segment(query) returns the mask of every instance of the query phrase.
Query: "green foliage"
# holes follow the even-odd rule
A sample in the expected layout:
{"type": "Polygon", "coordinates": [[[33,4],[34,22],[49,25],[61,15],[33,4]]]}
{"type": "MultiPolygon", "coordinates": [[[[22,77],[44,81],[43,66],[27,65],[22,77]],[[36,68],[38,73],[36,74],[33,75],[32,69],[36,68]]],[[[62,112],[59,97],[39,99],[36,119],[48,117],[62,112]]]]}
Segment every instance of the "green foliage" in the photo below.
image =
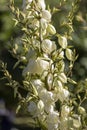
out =
{"type": "Polygon", "coordinates": [[[37,124],[44,130],[50,130],[50,126],[51,124],[51,129],[56,127],[56,130],[62,130],[64,127],[64,130],[81,130],[87,128],[87,112],[85,104],[87,103],[87,79],[83,80],[79,82],[74,81],[72,77],[73,67],[78,57],[74,48],[70,43],[72,39],[72,35],[74,31],[73,26],[73,20],[78,8],[80,0],[73,1],[71,4],[71,1],[61,0],[58,3],[58,7],[52,9],[48,6],[45,10],[45,4],[41,5],[40,1],[32,1],[23,5],[23,9],[16,6],[13,0],[11,0],[9,6],[13,15],[14,26],[18,26],[22,34],[17,38],[14,39],[8,48],[13,56],[18,60],[14,65],[14,69],[19,66],[22,70],[22,83],[15,81],[9,73],[7,69],[5,64],[1,61],[1,68],[3,72],[5,77],[8,81],[8,85],[14,89],[14,97],[19,98],[19,104],[16,110],[17,114],[23,112],[35,119],[37,124]],[[54,20],[54,18],[58,14],[57,27],[57,32],[51,21],[51,16],[54,20]],[[22,94],[20,90],[21,88],[27,94],[22,94]],[[54,11],[57,11],[55,16],[54,11]],[[63,10],[66,12],[63,14],[63,10]],[[58,103],[59,106],[55,105],[58,103]],[[50,111],[50,106],[52,108],[50,111]],[[53,18],[52,15],[53,13],[53,18]]]}

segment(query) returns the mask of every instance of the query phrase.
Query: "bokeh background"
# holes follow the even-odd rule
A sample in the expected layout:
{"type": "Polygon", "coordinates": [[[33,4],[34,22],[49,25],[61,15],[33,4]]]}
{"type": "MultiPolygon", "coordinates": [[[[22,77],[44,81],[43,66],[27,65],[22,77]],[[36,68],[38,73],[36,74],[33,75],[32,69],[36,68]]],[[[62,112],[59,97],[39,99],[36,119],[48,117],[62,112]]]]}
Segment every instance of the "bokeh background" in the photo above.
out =
{"type": "MultiPolygon", "coordinates": [[[[83,79],[87,78],[87,0],[81,0],[79,7],[76,12],[73,21],[73,25],[74,31],[72,34],[73,40],[71,41],[69,41],[71,45],[73,44],[76,49],[76,50],[79,55],[79,56],[74,66],[73,71],[74,78],[76,81],[85,80],[83,79]]],[[[21,70],[17,69],[13,69],[13,66],[16,61],[10,54],[7,49],[8,47],[8,45],[12,37],[16,38],[20,36],[20,31],[18,28],[14,27],[14,24],[12,20],[12,15],[8,7],[9,3],[9,0],[0,0],[0,59],[4,61],[5,63],[7,62],[8,66],[7,64],[8,69],[13,76],[14,79],[20,81],[21,81],[21,70]]],[[[6,80],[0,80],[0,100],[2,99],[5,101],[6,105],[7,108],[10,109],[14,110],[17,104],[17,100],[14,99],[13,92],[11,88],[5,85],[6,80]]],[[[58,33],[62,33],[62,32],[67,29],[65,27],[62,31],[62,29],[60,29],[60,24],[65,18],[67,21],[67,18],[66,18],[70,9],[71,9],[71,1],[74,1],[72,0],[67,0],[67,4],[66,5],[64,4],[60,12],[54,14],[52,20],[53,18],[53,24],[56,28],[58,33]]],[[[51,8],[55,7],[57,8],[59,7],[58,3],[62,0],[46,0],[47,5],[49,4],[51,8]]],[[[17,6],[21,7],[22,3],[22,0],[15,0],[17,6]]],[[[3,75],[0,71],[0,77],[1,79],[3,75]]]]}

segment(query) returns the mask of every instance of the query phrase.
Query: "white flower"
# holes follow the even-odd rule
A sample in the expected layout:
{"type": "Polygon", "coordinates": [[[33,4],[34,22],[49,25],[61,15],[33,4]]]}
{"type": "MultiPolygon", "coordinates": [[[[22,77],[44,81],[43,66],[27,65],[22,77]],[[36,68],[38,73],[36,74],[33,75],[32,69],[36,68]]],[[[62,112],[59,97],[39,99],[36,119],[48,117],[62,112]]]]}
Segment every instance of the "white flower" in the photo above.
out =
{"type": "Polygon", "coordinates": [[[37,106],[35,102],[33,101],[32,100],[29,104],[28,109],[28,111],[33,117],[35,113],[36,115],[37,110],[37,106]]]}
{"type": "Polygon", "coordinates": [[[64,118],[68,117],[71,110],[71,108],[69,106],[65,105],[63,105],[62,108],[61,113],[61,117],[64,118]]]}
{"type": "Polygon", "coordinates": [[[38,0],[37,3],[37,5],[40,9],[45,10],[46,7],[45,2],[44,0],[38,0]]]}
{"type": "Polygon", "coordinates": [[[54,104],[50,105],[52,104],[49,104],[45,103],[45,107],[44,108],[47,113],[50,113],[54,111],[54,104]]]}
{"type": "Polygon", "coordinates": [[[47,117],[47,126],[48,130],[57,130],[58,129],[59,121],[59,116],[58,112],[52,111],[54,112],[49,113],[47,117]]]}
{"type": "Polygon", "coordinates": [[[54,101],[54,97],[52,92],[48,91],[44,88],[43,88],[39,94],[39,96],[44,103],[52,103],[54,101]]]}
{"type": "Polygon", "coordinates": [[[42,13],[42,18],[46,19],[49,23],[51,20],[51,13],[47,10],[43,10],[42,13]]]}
{"type": "Polygon", "coordinates": [[[48,24],[46,19],[42,18],[40,20],[42,32],[42,35],[46,35],[46,31],[47,27],[48,24]]]}
{"type": "Polygon", "coordinates": [[[41,25],[41,27],[44,31],[47,27],[47,23],[46,19],[42,18],[40,19],[41,25]]]}
{"type": "Polygon", "coordinates": [[[64,100],[68,100],[70,94],[68,90],[64,89],[63,89],[59,91],[59,98],[63,103],[64,100]]]}
{"type": "Polygon", "coordinates": [[[37,91],[42,90],[43,86],[44,86],[43,82],[39,79],[35,79],[37,80],[33,80],[32,83],[35,87],[36,87],[37,91]]]}
{"type": "Polygon", "coordinates": [[[68,48],[67,47],[67,43],[68,45],[66,37],[62,36],[59,36],[58,39],[59,45],[64,49],[68,48]]]}
{"type": "Polygon", "coordinates": [[[49,39],[45,39],[44,41],[43,39],[42,45],[42,49],[45,53],[49,54],[56,49],[56,44],[50,40],[49,39]]]}
{"type": "Polygon", "coordinates": [[[33,17],[28,16],[29,21],[30,21],[29,28],[35,29],[39,28],[39,21],[37,21],[37,19],[32,20],[33,17]],[[31,21],[29,20],[31,19],[31,21]]]}
{"type": "Polygon", "coordinates": [[[44,104],[42,100],[39,100],[36,104],[34,101],[30,101],[28,108],[28,112],[34,117],[38,116],[36,117],[38,117],[42,115],[44,111],[44,104]]]}
{"type": "Polygon", "coordinates": [[[38,57],[37,60],[37,74],[41,74],[45,71],[49,69],[50,65],[49,66],[49,62],[44,59],[40,57],[38,57]]]}
{"type": "Polygon", "coordinates": [[[70,94],[68,90],[64,89],[63,88],[63,93],[66,99],[68,98],[70,94]]]}
{"type": "Polygon", "coordinates": [[[27,67],[25,67],[22,73],[24,77],[28,72],[30,73],[37,74],[41,74],[45,71],[49,69],[49,62],[40,57],[36,58],[38,59],[33,58],[35,59],[30,59],[28,64],[27,67]]]}
{"type": "Polygon", "coordinates": [[[69,91],[65,89],[61,86],[57,86],[58,91],[57,89],[58,92],[57,97],[59,97],[57,98],[61,100],[62,103],[64,100],[68,100],[70,95],[69,91]]]}

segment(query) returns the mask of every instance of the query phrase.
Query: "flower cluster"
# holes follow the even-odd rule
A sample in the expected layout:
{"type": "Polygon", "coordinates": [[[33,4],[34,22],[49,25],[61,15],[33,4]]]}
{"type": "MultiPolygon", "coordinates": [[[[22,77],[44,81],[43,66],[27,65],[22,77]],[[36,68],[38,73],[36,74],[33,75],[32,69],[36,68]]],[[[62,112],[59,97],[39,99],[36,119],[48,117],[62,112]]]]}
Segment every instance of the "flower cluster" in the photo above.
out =
{"type": "Polygon", "coordinates": [[[24,33],[21,42],[21,47],[20,49],[20,44],[16,44],[15,53],[19,52],[21,61],[23,61],[24,65],[22,73],[22,75],[24,78],[24,87],[26,86],[28,93],[27,97],[29,98],[28,101],[28,106],[27,108],[29,113],[32,117],[33,118],[37,119],[38,123],[42,129],[53,130],[79,130],[81,127],[81,116],[75,113],[74,112],[73,102],[71,100],[71,94],[69,90],[68,83],[76,84],[76,82],[69,78],[69,73],[71,73],[72,68],[75,60],[76,60],[75,51],[71,50],[70,46],[68,46],[68,41],[67,43],[68,38],[66,34],[65,35],[61,35],[57,33],[55,28],[52,24],[51,19],[52,19],[51,10],[46,8],[46,5],[44,0],[23,0],[23,13],[22,10],[18,16],[19,22],[23,25],[22,30],[24,33]],[[67,67],[68,65],[65,64],[65,57],[70,63],[69,68],[67,72],[67,67]],[[21,17],[23,17],[23,21],[21,21],[21,17]],[[56,38],[57,40],[54,39],[56,38]],[[70,72],[68,73],[69,70],[70,72]]]}

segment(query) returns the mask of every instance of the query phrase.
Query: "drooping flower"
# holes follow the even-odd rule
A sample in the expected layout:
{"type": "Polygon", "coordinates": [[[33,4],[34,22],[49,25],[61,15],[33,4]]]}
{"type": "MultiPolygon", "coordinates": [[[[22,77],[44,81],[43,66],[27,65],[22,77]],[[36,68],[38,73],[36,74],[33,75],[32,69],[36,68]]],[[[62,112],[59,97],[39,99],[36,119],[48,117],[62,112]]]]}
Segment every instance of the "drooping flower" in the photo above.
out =
{"type": "Polygon", "coordinates": [[[44,41],[43,39],[42,45],[42,49],[44,53],[49,54],[53,51],[56,50],[56,44],[50,40],[49,39],[45,39],[44,41]]]}
{"type": "Polygon", "coordinates": [[[66,100],[66,102],[69,98],[70,94],[68,90],[64,88],[63,87],[63,86],[60,81],[58,81],[58,85],[56,86],[57,90],[57,95],[56,95],[58,99],[62,102],[66,100]]]}
{"type": "Polygon", "coordinates": [[[46,21],[47,19],[47,22],[50,22],[51,20],[51,13],[47,10],[43,10],[42,13],[42,19],[43,17],[46,21]]]}
{"type": "Polygon", "coordinates": [[[42,58],[43,57],[39,57],[36,59],[34,58],[30,59],[28,64],[27,67],[25,67],[22,74],[23,74],[24,77],[28,72],[34,74],[39,74],[39,75],[43,73],[44,71],[48,70],[50,66],[49,62],[42,58]]]}

